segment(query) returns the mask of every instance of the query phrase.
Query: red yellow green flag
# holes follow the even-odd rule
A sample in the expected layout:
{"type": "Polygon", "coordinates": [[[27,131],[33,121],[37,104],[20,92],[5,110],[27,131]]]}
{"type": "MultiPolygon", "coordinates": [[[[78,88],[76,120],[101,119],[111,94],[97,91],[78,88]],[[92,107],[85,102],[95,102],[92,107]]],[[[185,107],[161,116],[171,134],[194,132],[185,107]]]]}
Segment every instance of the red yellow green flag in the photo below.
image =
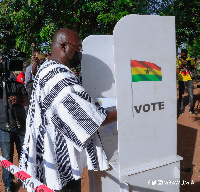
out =
{"type": "Polygon", "coordinates": [[[162,81],[162,78],[161,67],[157,66],[156,64],[145,61],[143,61],[131,60],[132,79],[132,82],[145,81],[162,81]]]}

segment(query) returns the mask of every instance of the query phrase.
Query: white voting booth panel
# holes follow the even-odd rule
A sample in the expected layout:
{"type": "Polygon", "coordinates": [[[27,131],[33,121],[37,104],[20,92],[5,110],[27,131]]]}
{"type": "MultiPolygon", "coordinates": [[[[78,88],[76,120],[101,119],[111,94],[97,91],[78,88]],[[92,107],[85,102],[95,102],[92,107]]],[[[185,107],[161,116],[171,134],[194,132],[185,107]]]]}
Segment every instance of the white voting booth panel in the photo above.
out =
{"type": "MultiPolygon", "coordinates": [[[[83,40],[83,50],[82,65],[81,69],[83,76],[82,81],[83,86],[88,94],[96,101],[97,98],[112,98],[116,99],[115,81],[114,66],[113,43],[113,35],[92,35],[83,40]]],[[[104,149],[106,153],[109,160],[113,157],[113,154],[117,152],[118,148],[118,137],[116,128],[111,136],[103,132],[104,128],[105,127],[101,127],[99,131],[101,135],[102,142],[104,143],[104,149]]]]}
{"type": "Polygon", "coordinates": [[[177,163],[170,164],[166,166],[162,166],[156,169],[152,169],[144,172],[133,175],[122,177],[120,177],[120,173],[115,170],[111,168],[111,169],[105,172],[106,171],[101,171],[95,172],[89,171],[90,188],[90,192],[177,192],[179,191],[180,181],[180,173],[178,169],[180,168],[179,162],[175,162],[177,163]]]}
{"type": "Polygon", "coordinates": [[[119,149],[120,167],[120,172],[125,174],[130,171],[136,172],[146,166],[150,166],[166,160],[174,158],[174,163],[176,160],[177,129],[176,92],[176,58],[175,35],[175,17],[147,16],[130,15],[123,18],[116,24],[114,31],[114,56],[116,75],[117,104],[118,112],[119,149]],[[162,81],[146,81],[132,82],[131,70],[130,65],[131,60],[144,61],[153,63],[161,67],[162,81]],[[127,146],[131,146],[133,154],[127,149],[127,146]]]}
{"type": "MultiPolygon", "coordinates": [[[[148,16],[130,15],[121,19],[115,27],[113,36],[90,36],[83,41],[84,50],[82,63],[83,85],[94,100],[97,98],[116,98],[118,115],[117,127],[112,134],[109,135],[103,132],[103,127],[99,128],[103,144],[111,166],[110,170],[102,172],[89,172],[90,178],[90,192],[131,191],[167,191],[179,191],[180,173],[180,161],[182,158],[176,155],[177,151],[176,145],[177,141],[176,89],[176,63],[175,36],[175,17],[148,16]],[[131,62],[138,62],[144,67],[147,63],[146,74],[149,75],[155,66],[160,70],[159,75],[159,80],[152,79],[143,81],[142,78],[132,83],[131,62]]],[[[136,73],[142,70],[136,71],[136,73]]]]}
{"type": "Polygon", "coordinates": [[[115,84],[114,75],[114,66],[113,43],[113,37],[110,35],[104,35],[95,36],[97,35],[92,35],[83,40],[83,48],[82,69],[83,79],[82,79],[84,87],[88,93],[93,99],[100,98],[116,98],[115,84]]]}

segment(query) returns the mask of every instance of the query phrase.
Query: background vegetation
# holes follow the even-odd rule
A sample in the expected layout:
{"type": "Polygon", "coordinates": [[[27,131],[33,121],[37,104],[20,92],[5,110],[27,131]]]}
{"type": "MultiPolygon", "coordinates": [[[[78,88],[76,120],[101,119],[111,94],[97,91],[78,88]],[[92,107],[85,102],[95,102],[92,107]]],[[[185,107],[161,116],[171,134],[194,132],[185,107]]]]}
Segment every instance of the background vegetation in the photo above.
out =
{"type": "Polygon", "coordinates": [[[119,20],[126,15],[135,14],[147,15],[152,14],[175,16],[176,18],[176,29],[177,47],[180,47],[184,42],[193,57],[200,57],[200,6],[200,0],[118,0],[40,0],[0,0],[0,50],[7,49],[16,48],[28,55],[31,55],[31,46],[32,42],[36,45],[36,49],[40,49],[42,51],[50,51],[51,40],[53,35],[58,29],[66,27],[77,31],[83,39],[89,35],[94,34],[112,34],[114,27],[119,20]]]}

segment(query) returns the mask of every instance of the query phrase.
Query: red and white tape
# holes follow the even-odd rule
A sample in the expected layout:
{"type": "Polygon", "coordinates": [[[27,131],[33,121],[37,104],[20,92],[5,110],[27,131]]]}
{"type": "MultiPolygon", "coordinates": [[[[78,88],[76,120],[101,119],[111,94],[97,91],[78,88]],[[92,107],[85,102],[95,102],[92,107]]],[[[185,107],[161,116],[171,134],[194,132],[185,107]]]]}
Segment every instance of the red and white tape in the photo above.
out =
{"type": "Polygon", "coordinates": [[[25,172],[20,169],[16,166],[1,156],[0,157],[0,165],[5,168],[11,173],[21,180],[22,181],[27,185],[28,185],[32,188],[37,192],[55,192],[47,187],[47,186],[40,182],[36,179],[29,175],[25,172]]]}

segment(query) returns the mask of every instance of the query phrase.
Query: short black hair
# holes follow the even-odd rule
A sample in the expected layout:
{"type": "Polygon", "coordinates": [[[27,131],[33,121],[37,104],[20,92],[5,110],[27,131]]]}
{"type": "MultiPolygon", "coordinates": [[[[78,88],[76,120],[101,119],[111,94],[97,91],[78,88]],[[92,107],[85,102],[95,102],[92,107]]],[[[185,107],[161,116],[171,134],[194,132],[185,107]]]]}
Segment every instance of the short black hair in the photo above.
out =
{"type": "Polygon", "coordinates": [[[183,49],[182,48],[181,53],[186,53],[187,55],[188,51],[187,49],[183,49]]]}

